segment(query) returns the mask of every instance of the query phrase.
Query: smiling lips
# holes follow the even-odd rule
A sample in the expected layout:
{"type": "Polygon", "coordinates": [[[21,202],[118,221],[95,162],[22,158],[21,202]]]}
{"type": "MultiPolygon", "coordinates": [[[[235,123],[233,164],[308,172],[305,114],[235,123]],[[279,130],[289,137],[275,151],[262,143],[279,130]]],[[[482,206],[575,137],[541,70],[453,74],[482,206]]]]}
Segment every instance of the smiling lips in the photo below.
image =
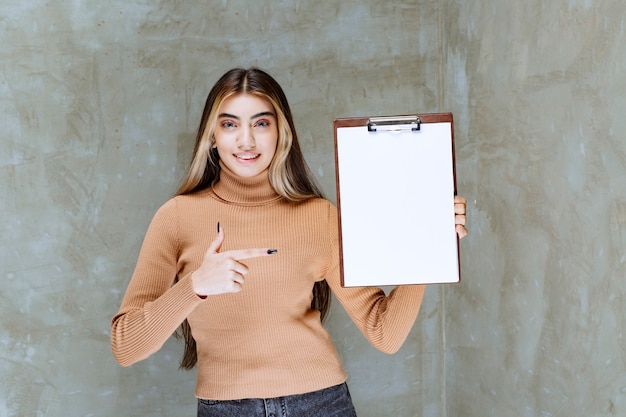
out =
{"type": "Polygon", "coordinates": [[[251,161],[259,158],[261,154],[255,153],[237,153],[239,154],[234,154],[235,158],[242,161],[251,161]]]}

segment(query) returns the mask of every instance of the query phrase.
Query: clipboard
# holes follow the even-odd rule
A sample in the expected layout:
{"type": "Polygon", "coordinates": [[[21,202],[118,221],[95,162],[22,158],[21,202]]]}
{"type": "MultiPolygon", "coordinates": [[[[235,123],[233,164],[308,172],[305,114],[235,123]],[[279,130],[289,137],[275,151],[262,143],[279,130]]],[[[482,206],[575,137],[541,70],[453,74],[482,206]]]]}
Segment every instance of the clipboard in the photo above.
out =
{"type": "Polygon", "coordinates": [[[375,117],[343,118],[334,120],[335,162],[341,272],[341,283],[343,287],[455,283],[460,282],[459,241],[455,229],[454,197],[456,190],[453,117],[451,113],[433,113],[427,114],[375,117]]]}

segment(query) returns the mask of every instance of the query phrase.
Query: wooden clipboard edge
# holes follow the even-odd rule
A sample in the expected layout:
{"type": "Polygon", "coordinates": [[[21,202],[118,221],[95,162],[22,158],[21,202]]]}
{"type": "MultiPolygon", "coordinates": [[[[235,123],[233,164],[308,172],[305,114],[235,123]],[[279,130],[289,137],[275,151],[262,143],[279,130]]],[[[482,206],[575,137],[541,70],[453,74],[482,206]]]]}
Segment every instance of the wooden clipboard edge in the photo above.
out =
{"type": "MultiPolygon", "coordinates": [[[[334,142],[335,164],[336,194],[338,217],[338,226],[340,269],[340,274],[341,286],[345,288],[344,277],[344,270],[343,247],[342,230],[340,186],[338,152],[337,129],[347,127],[365,127],[371,117],[377,117],[375,116],[364,117],[338,118],[334,119],[334,142]]],[[[453,114],[450,112],[443,113],[433,113],[402,115],[395,115],[400,117],[405,116],[419,116],[421,123],[444,123],[449,122],[451,126],[452,170],[453,168],[453,183],[454,195],[457,195],[456,166],[456,158],[454,132],[453,114]]],[[[438,284],[453,284],[461,282],[460,247],[458,233],[456,237],[457,245],[457,259],[458,281],[447,283],[435,283],[438,284]]],[[[414,285],[412,284],[385,284],[390,286],[399,285],[414,285]]],[[[429,283],[419,284],[420,285],[429,285],[429,283]]]]}

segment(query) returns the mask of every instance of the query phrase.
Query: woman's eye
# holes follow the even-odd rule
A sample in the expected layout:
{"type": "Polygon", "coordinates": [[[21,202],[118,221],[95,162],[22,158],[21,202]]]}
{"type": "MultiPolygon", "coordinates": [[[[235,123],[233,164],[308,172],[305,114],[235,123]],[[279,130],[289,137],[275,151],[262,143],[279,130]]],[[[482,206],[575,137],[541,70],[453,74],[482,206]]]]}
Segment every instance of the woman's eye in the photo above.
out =
{"type": "Polygon", "coordinates": [[[261,127],[265,127],[269,126],[269,121],[265,120],[261,120],[256,123],[255,126],[261,127]]]}
{"type": "Polygon", "coordinates": [[[229,121],[225,121],[221,123],[221,124],[223,128],[230,128],[235,127],[235,124],[233,122],[229,121]]]}

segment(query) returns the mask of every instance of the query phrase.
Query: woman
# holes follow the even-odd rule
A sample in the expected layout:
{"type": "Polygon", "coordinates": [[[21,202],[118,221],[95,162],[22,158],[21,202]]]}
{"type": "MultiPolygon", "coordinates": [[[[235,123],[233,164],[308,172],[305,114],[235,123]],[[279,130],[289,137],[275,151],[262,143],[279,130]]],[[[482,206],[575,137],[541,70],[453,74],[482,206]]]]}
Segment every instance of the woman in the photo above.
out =
{"type": "MultiPolygon", "coordinates": [[[[330,337],[322,325],[332,291],[372,346],[391,354],[401,347],[418,314],[425,286],[399,286],[387,296],[379,288],[342,288],[340,284],[337,212],[315,184],[302,156],[287,99],[278,83],[264,71],[253,69],[233,69],[222,76],[209,93],[201,120],[190,167],[177,194],[157,211],[147,232],[135,270],[118,314],[113,318],[111,341],[115,359],[125,367],[154,354],[181,324],[186,347],[181,366],[189,370],[198,363],[197,384],[198,416],[301,416],[355,416],[355,412],[346,383],[346,375],[330,337]]],[[[465,235],[465,201],[459,197],[456,205],[458,235],[465,235]]]]}

